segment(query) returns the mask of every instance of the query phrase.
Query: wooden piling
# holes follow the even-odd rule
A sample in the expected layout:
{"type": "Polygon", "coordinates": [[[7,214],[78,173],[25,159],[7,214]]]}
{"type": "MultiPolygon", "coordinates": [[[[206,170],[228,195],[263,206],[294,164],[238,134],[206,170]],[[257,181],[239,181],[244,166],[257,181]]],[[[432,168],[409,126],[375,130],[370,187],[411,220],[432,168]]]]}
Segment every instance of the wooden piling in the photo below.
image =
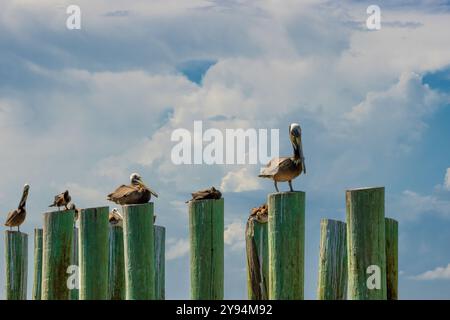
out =
{"type": "Polygon", "coordinates": [[[192,300],[222,300],[224,296],[224,199],[208,199],[206,200],[189,201],[189,208],[190,249],[190,279],[191,290],[190,295],[192,300]]]}
{"type": "Polygon", "coordinates": [[[154,248],[155,258],[154,263],[155,261],[155,281],[154,279],[155,287],[155,300],[165,300],[165,227],[161,226],[154,225],[154,243],[155,247],[154,248]]]}
{"type": "Polygon", "coordinates": [[[155,270],[154,261],[154,234],[153,221],[154,207],[153,203],[135,205],[127,205],[123,206],[123,213],[125,272],[126,300],[144,300],[155,299],[155,291],[154,274],[155,270]]]}
{"type": "Polygon", "coordinates": [[[247,294],[249,300],[268,300],[269,273],[268,235],[268,223],[261,223],[253,219],[249,219],[247,223],[246,230],[247,272],[247,294]]]}
{"type": "Polygon", "coordinates": [[[126,295],[125,288],[125,276],[124,253],[124,248],[123,225],[110,225],[109,230],[109,268],[108,272],[109,278],[108,283],[109,281],[108,298],[110,300],[125,300],[126,295]]]}
{"type": "Polygon", "coordinates": [[[28,260],[28,235],[18,231],[12,231],[9,230],[5,231],[6,263],[6,300],[26,300],[27,292],[27,282],[28,260]]]}
{"type": "Polygon", "coordinates": [[[68,300],[70,297],[70,292],[67,281],[67,270],[71,263],[71,258],[73,247],[73,232],[74,210],[48,212],[44,214],[43,243],[42,299],[43,300],[68,300]]]}
{"type": "Polygon", "coordinates": [[[387,300],[398,300],[398,223],[396,220],[389,218],[385,218],[386,249],[386,278],[387,296],[387,300]]]}
{"type": "MultiPolygon", "coordinates": [[[[72,266],[76,266],[76,268],[79,268],[79,255],[78,244],[79,246],[78,235],[79,231],[74,222],[73,235],[73,239],[72,244],[73,248],[71,258],[71,264],[72,266]]],[[[79,300],[79,279],[76,279],[76,285],[75,287],[70,289],[70,300],[79,300]]],[[[79,275],[79,271],[77,274],[79,275]]]]}
{"type": "Polygon", "coordinates": [[[365,188],[346,191],[347,229],[348,280],[348,298],[352,300],[381,300],[386,299],[386,275],[385,226],[384,207],[385,191],[383,186],[378,188],[365,188]]]}
{"type": "Polygon", "coordinates": [[[43,241],[43,229],[34,229],[34,278],[32,296],[32,300],[41,300],[42,278],[42,263],[43,241]]]}
{"type": "Polygon", "coordinates": [[[347,271],[346,226],[345,222],[328,219],[322,219],[320,226],[321,230],[319,268],[317,296],[318,300],[346,300],[347,275],[347,271]]]}
{"type": "Polygon", "coordinates": [[[305,242],[305,192],[295,191],[297,192],[289,192],[273,193],[268,196],[268,207],[269,211],[268,230],[269,256],[269,299],[274,300],[302,300],[304,297],[304,264],[305,242]]]}
{"type": "Polygon", "coordinates": [[[108,296],[108,263],[109,231],[108,233],[109,224],[108,219],[109,211],[109,207],[100,207],[96,208],[82,209],[79,215],[79,281],[80,285],[79,292],[79,300],[106,300],[108,296]]]}

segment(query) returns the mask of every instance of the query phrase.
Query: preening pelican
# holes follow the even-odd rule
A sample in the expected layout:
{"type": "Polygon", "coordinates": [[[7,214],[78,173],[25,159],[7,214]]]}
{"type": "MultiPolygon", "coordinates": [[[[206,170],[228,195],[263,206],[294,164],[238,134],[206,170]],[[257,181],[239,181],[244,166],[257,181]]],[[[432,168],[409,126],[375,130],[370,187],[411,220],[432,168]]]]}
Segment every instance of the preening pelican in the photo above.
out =
{"type": "Polygon", "coordinates": [[[18,208],[8,213],[5,225],[6,226],[10,227],[11,230],[12,228],[13,227],[17,227],[19,232],[20,232],[20,226],[24,221],[26,217],[26,203],[29,191],[30,186],[26,183],[23,190],[22,197],[19,203],[18,208]]]}
{"type": "Polygon", "coordinates": [[[299,176],[302,172],[306,174],[305,159],[304,159],[302,143],[301,129],[300,125],[296,123],[292,123],[289,127],[289,133],[294,152],[292,157],[273,158],[261,171],[259,177],[274,179],[275,190],[279,193],[277,182],[289,182],[290,191],[294,191],[292,187],[292,180],[299,176]]]}
{"type": "Polygon", "coordinates": [[[222,196],[221,192],[214,187],[212,187],[209,189],[202,190],[192,193],[191,192],[192,198],[192,199],[185,202],[187,203],[190,201],[202,200],[207,199],[220,199],[222,196]]]}
{"type": "Polygon", "coordinates": [[[117,208],[113,208],[111,212],[109,214],[109,223],[112,225],[122,225],[123,218],[121,214],[120,213],[117,208]]]}
{"type": "Polygon", "coordinates": [[[122,185],[113,192],[108,195],[107,199],[117,204],[124,205],[139,204],[143,204],[149,202],[151,198],[151,194],[158,198],[158,195],[148,187],[144,183],[140,175],[136,173],[132,173],[130,177],[131,185],[122,185]]]}
{"type": "Polygon", "coordinates": [[[69,209],[68,206],[71,200],[71,197],[68,190],[67,190],[62,193],[59,194],[54,197],[54,202],[48,207],[58,207],[58,210],[60,210],[60,207],[64,206],[67,211],[69,209]]]}
{"type": "Polygon", "coordinates": [[[259,207],[252,208],[249,218],[250,219],[248,220],[253,219],[260,223],[266,223],[268,220],[268,208],[267,204],[264,204],[259,207]]]}

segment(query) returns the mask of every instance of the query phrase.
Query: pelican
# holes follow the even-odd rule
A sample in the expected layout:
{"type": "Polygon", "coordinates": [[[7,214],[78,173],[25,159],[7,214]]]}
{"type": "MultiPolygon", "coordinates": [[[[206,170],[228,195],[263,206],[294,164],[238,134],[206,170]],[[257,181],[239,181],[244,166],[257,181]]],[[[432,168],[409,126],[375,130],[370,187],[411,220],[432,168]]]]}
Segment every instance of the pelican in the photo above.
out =
{"type": "Polygon", "coordinates": [[[14,210],[9,212],[6,219],[5,226],[9,226],[11,231],[13,226],[18,228],[19,233],[20,231],[20,226],[24,221],[26,217],[26,203],[29,191],[30,186],[27,184],[25,184],[23,190],[22,196],[17,209],[14,210]]]}
{"type": "Polygon", "coordinates": [[[69,209],[68,206],[71,200],[71,197],[68,190],[65,191],[55,196],[53,204],[49,205],[49,207],[58,207],[58,211],[59,211],[61,206],[64,206],[67,211],[69,209]]]}
{"type": "Polygon", "coordinates": [[[276,191],[279,192],[277,182],[289,182],[290,191],[294,191],[292,187],[292,180],[299,176],[302,172],[306,174],[305,160],[304,158],[302,144],[301,129],[300,125],[296,123],[292,123],[289,127],[289,133],[294,152],[292,157],[273,158],[265,167],[261,169],[260,177],[273,179],[276,191]]]}
{"type": "Polygon", "coordinates": [[[251,213],[249,217],[249,220],[255,220],[260,223],[266,223],[268,220],[268,208],[267,204],[264,204],[259,207],[251,209],[251,213]]]}
{"type": "Polygon", "coordinates": [[[136,173],[132,173],[130,177],[131,185],[122,185],[113,192],[108,195],[106,199],[118,204],[122,205],[139,204],[143,204],[149,202],[151,198],[151,194],[158,198],[158,195],[148,187],[144,183],[140,175],[136,173]]]}
{"type": "Polygon", "coordinates": [[[221,192],[214,187],[212,187],[209,189],[202,190],[192,193],[191,192],[192,198],[192,199],[185,202],[187,203],[191,201],[201,200],[208,199],[220,199],[222,196],[221,192]]]}
{"type": "Polygon", "coordinates": [[[119,212],[117,208],[113,208],[113,209],[109,214],[109,223],[112,225],[122,225],[123,218],[121,214],[119,212]]]}

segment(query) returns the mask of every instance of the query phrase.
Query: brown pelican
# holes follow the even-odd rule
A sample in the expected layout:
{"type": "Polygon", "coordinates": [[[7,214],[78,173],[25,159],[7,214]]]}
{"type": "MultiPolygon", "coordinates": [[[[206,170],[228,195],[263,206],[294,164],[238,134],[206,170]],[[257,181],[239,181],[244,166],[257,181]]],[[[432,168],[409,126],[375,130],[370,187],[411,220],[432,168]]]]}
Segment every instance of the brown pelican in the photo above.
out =
{"type": "Polygon", "coordinates": [[[132,173],[130,177],[131,185],[122,185],[113,192],[108,195],[106,199],[121,205],[139,204],[143,204],[149,202],[151,198],[151,194],[158,198],[158,195],[148,187],[143,182],[140,175],[136,173],[132,173]]]}
{"type": "Polygon", "coordinates": [[[267,204],[264,204],[259,207],[251,209],[251,213],[249,217],[249,221],[251,219],[255,220],[260,223],[266,223],[268,220],[268,208],[267,204]]]}
{"type": "Polygon", "coordinates": [[[306,174],[306,170],[302,145],[301,128],[299,124],[294,123],[289,126],[289,133],[294,152],[294,156],[290,157],[273,158],[261,171],[259,177],[274,179],[275,190],[278,192],[277,182],[289,182],[290,191],[294,191],[292,187],[292,180],[301,174],[302,172],[306,174]]]}
{"type": "Polygon", "coordinates": [[[109,223],[112,225],[122,225],[123,218],[121,214],[119,212],[117,208],[113,208],[111,212],[109,214],[109,223]]]}
{"type": "Polygon", "coordinates": [[[222,196],[221,192],[214,187],[212,187],[209,189],[202,190],[192,193],[191,192],[192,198],[192,199],[185,202],[187,203],[190,201],[202,200],[207,199],[220,199],[222,196]]]}
{"type": "Polygon", "coordinates": [[[24,186],[22,197],[19,203],[18,208],[14,210],[9,212],[6,219],[5,226],[9,226],[11,231],[12,227],[17,227],[19,232],[20,232],[20,226],[24,221],[26,217],[26,203],[29,191],[30,186],[26,183],[24,186]]]}
{"type": "Polygon", "coordinates": [[[53,204],[49,205],[49,207],[58,207],[58,211],[61,208],[59,207],[64,206],[66,210],[70,209],[68,207],[70,200],[71,202],[71,197],[68,190],[65,191],[55,196],[53,204]]]}

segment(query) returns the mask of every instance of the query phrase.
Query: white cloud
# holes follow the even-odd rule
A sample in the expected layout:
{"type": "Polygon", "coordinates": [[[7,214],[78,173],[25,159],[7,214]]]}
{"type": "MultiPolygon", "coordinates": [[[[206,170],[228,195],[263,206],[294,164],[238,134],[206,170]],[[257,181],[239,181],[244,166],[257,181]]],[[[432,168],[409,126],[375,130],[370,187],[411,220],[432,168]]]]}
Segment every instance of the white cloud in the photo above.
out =
{"type": "Polygon", "coordinates": [[[444,185],[446,189],[450,191],[450,168],[447,168],[446,174],[445,176],[444,185]]]}
{"type": "Polygon", "coordinates": [[[240,221],[235,221],[225,227],[224,234],[224,241],[226,245],[230,246],[233,251],[238,251],[244,248],[245,248],[245,224],[244,224],[240,221]]]}
{"type": "Polygon", "coordinates": [[[416,280],[450,280],[450,264],[449,264],[445,267],[437,267],[436,269],[427,271],[423,273],[413,277],[412,278],[416,280]]]}
{"type": "Polygon", "coordinates": [[[190,247],[189,239],[177,239],[179,240],[169,241],[169,239],[167,243],[171,245],[167,248],[166,255],[166,260],[171,260],[183,257],[189,253],[190,247]]]}
{"type": "Polygon", "coordinates": [[[221,182],[220,189],[225,192],[237,192],[257,190],[261,189],[261,179],[256,176],[258,175],[253,173],[246,167],[241,168],[235,171],[230,171],[223,177],[221,182]]]}
{"type": "Polygon", "coordinates": [[[435,214],[446,218],[450,218],[450,201],[437,194],[423,195],[413,191],[405,190],[399,198],[394,201],[392,212],[395,212],[395,215],[400,217],[404,220],[413,220],[418,218],[423,215],[435,214]]]}

